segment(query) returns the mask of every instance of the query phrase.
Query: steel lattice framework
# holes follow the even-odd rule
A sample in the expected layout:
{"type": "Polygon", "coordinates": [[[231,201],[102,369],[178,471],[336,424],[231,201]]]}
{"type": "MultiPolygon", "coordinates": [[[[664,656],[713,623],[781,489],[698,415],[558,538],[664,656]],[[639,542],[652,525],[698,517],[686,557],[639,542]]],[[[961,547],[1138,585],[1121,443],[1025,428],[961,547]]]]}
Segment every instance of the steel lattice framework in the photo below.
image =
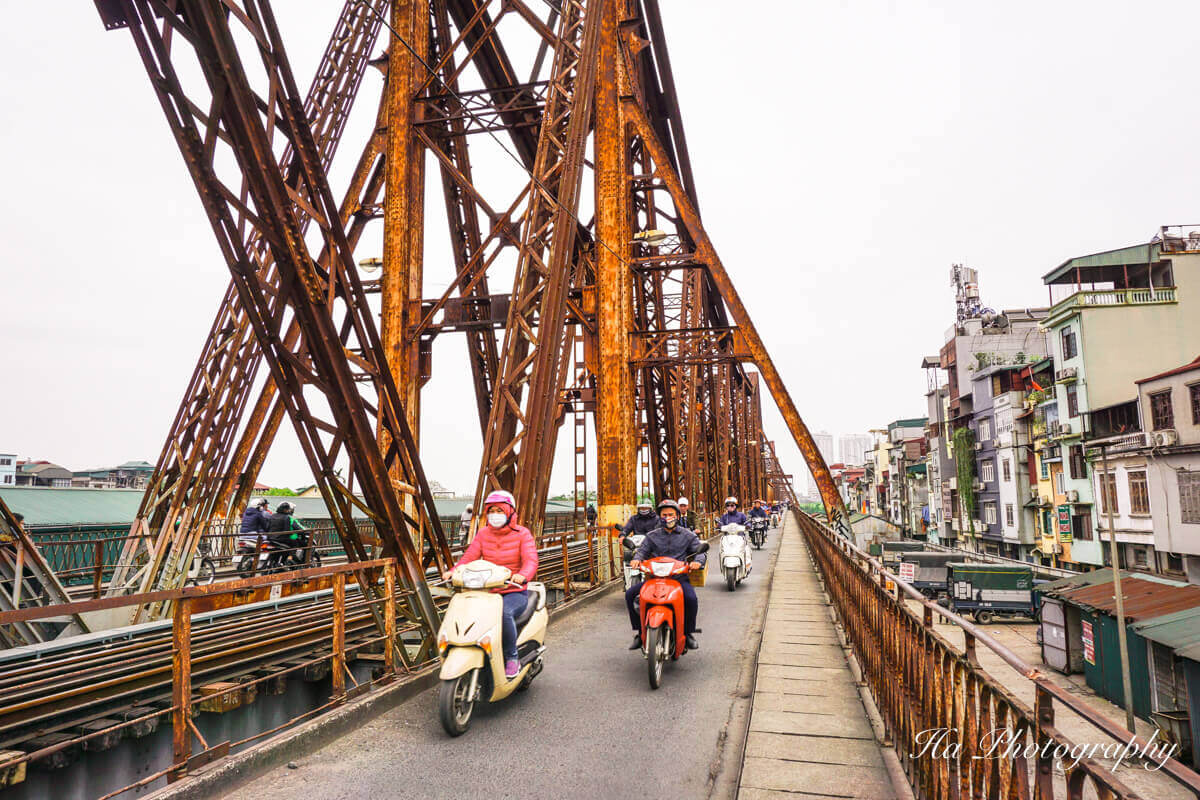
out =
{"type": "MultiPolygon", "coordinates": [[[[825,465],[704,228],[657,0],[561,0],[540,17],[525,0],[347,0],[307,96],[299,95],[268,0],[96,0],[108,28],[129,28],[211,221],[232,278],[158,462],[134,531],[155,536],[147,569],[114,582],[114,591],[177,587],[202,529],[242,508],[284,416],[290,419],[352,559],[367,555],[351,510],[366,510],[390,554],[401,555],[409,584],[422,590],[414,615],[431,625],[437,616],[424,585],[425,570],[449,555],[418,458],[421,388],[432,374],[431,341],[443,333],[463,333],[484,447],[476,496],[495,486],[514,490],[522,509],[544,508],[557,436],[567,412],[594,416],[600,522],[620,521],[636,498],[639,452],[657,496],[688,495],[714,509],[723,496],[791,496],[790,483],[762,432],[761,393],[770,392],[810,467],[834,524],[847,517],[825,465]],[[373,51],[387,76],[375,126],[338,207],[326,177],[373,51]],[[440,180],[453,262],[448,288],[436,298],[425,295],[426,159],[440,180]],[[366,224],[383,220],[383,274],[379,282],[360,281],[352,254],[366,224]],[[500,160],[518,168],[522,179],[502,185],[481,175],[500,160]],[[367,299],[378,292],[379,327],[367,299]],[[507,294],[493,293],[498,280],[512,286],[507,294]],[[255,381],[264,361],[270,376],[255,381]]],[[[576,434],[578,463],[587,430],[576,434]]],[[[524,515],[536,529],[541,514],[524,515]]]]}

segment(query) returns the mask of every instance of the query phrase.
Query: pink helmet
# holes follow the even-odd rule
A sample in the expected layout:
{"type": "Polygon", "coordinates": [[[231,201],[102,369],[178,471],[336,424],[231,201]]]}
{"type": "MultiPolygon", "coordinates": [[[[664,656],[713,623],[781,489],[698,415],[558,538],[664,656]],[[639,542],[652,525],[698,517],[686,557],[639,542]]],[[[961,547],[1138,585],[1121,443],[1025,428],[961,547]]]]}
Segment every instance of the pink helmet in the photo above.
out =
{"type": "Polygon", "coordinates": [[[510,492],[502,490],[495,490],[487,495],[483,507],[485,511],[488,506],[496,504],[503,504],[510,506],[510,514],[515,513],[516,509],[516,503],[515,498],[510,492]]]}

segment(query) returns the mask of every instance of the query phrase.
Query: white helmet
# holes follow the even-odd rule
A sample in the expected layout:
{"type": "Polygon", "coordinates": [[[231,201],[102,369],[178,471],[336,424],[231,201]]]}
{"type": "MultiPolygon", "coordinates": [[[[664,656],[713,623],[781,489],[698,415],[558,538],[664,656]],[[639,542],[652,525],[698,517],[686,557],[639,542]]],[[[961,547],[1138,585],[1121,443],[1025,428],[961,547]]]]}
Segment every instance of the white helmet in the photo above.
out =
{"type": "Polygon", "coordinates": [[[269,505],[269,500],[264,497],[254,499],[251,503],[251,507],[256,508],[260,508],[265,507],[269,505]]]}
{"type": "Polygon", "coordinates": [[[724,505],[730,505],[728,504],[738,505],[738,500],[735,496],[730,496],[724,499],[724,505]]]}
{"type": "Polygon", "coordinates": [[[684,506],[689,505],[689,500],[685,497],[680,497],[677,501],[678,506],[684,506]]]}

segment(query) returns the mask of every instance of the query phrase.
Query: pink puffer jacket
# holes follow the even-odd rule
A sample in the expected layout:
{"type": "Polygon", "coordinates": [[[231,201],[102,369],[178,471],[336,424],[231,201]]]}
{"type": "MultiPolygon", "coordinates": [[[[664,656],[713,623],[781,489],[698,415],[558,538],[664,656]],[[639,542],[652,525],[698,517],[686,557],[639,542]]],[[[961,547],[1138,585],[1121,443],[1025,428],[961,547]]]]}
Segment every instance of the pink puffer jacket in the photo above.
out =
{"type": "MultiPolygon", "coordinates": [[[[509,568],[514,573],[521,574],[528,581],[534,578],[538,565],[538,556],[533,536],[527,528],[519,525],[512,525],[498,530],[486,525],[480,528],[460,559],[456,562],[455,567],[481,558],[495,564],[509,568]]],[[[522,591],[524,587],[506,587],[495,591],[502,593],[522,591]]]]}

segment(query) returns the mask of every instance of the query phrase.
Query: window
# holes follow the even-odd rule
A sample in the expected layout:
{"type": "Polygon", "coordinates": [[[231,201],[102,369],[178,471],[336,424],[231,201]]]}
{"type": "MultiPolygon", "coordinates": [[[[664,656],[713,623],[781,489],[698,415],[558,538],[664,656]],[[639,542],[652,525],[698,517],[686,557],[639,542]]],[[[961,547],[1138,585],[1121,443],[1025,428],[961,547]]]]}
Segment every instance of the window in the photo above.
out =
{"type": "Polygon", "coordinates": [[[985,483],[992,483],[995,479],[995,475],[994,462],[989,459],[982,462],[980,469],[981,481],[985,483]]]}
{"type": "Polygon", "coordinates": [[[1079,480],[1086,480],[1088,476],[1087,464],[1083,446],[1081,445],[1074,445],[1069,448],[1069,462],[1071,478],[1079,480]]]}
{"type": "Polygon", "coordinates": [[[996,524],[998,520],[997,513],[997,508],[995,502],[988,502],[984,504],[984,522],[987,524],[992,525],[996,524]]]}
{"type": "Polygon", "coordinates": [[[1075,384],[1070,384],[1066,386],[1067,413],[1069,417],[1074,417],[1079,415],[1078,393],[1075,384]]]}
{"type": "Polygon", "coordinates": [[[1200,425],[1200,383],[1188,387],[1193,424],[1200,425]]]}
{"type": "Polygon", "coordinates": [[[1042,480],[1049,480],[1049,465],[1047,461],[1041,460],[1039,459],[1040,476],[1042,480]]]}
{"type": "Polygon", "coordinates": [[[1172,553],[1166,553],[1166,570],[1173,572],[1183,572],[1183,559],[1180,554],[1172,553]]]}
{"type": "Polygon", "coordinates": [[[1131,471],[1128,473],[1130,500],[1130,513],[1134,515],[1150,515],[1147,475],[1145,471],[1131,471]]]}
{"type": "Polygon", "coordinates": [[[978,426],[978,437],[979,441],[987,441],[991,439],[991,423],[990,419],[980,419],[978,426]]]}
{"type": "Polygon", "coordinates": [[[1141,548],[1135,548],[1133,552],[1134,556],[1134,563],[1135,567],[1146,568],[1148,565],[1148,558],[1145,549],[1141,548]]]}
{"type": "Polygon", "coordinates": [[[1011,482],[1011,463],[1009,459],[1002,459],[1002,470],[1003,480],[1006,482],[1011,482]]]}
{"type": "Polygon", "coordinates": [[[1064,361],[1076,357],[1078,353],[1076,335],[1072,328],[1068,326],[1061,331],[1062,357],[1064,361]]]}
{"type": "Polygon", "coordinates": [[[12,466],[12,458],[0,458],[0,466],[12,466]]]}
{"type": "Polygon", "coordinates": [[[1080,511],[1072,515],[1071,519],[1072,529],[1072,535],[1075,540],[1089,541],[1093,540],[1094,536],[1091,523],[1091,516],[1089,511],[1080,511]]]}
{"type": "Polygon", "coordinates": [[[1177,473],[1178,487],[1180,501],[1181,519],[1182,523],[1200,524],[1200,471],[1182,471],[1177,473]]]}
{"type": "Polygon", "coordinates": [[[1120,513],[1119,504],[1116,492],[1116,478],[1115,473],[1111,472],[1105,473],[1098,473],[1097,476],[1099,480],[1100,490],[1100,509],[1102,513],[1107,514],[1110,510],[1109,504],[1111,501],[1111,512],[1115,515],[1120,513]]]}
{"type": "Polygon", "coordinates": [[[1015,527],[1014,508],[1013,504],[1005,504],[1005,513],[1006,525],[1009,527],[1015,527]]]}
{"type": "Polygon", "coordinates": [[[1061,472],[1054,472],[1054,484],[1056,493],[1061,494],[1066,494],[1065,475],[1061,472]]]}
{"type": "Polygon", "coordinates": [[[1153,430],[1174,429],[1171,391],[1168,390],[1150,394],[1151,413],[1153,430]]]}
{"type": "Polygon", "coordinates": [[[6,475],[2,477],[5,484],[11,484],[13,476],[11,475],[6,475]]]}

